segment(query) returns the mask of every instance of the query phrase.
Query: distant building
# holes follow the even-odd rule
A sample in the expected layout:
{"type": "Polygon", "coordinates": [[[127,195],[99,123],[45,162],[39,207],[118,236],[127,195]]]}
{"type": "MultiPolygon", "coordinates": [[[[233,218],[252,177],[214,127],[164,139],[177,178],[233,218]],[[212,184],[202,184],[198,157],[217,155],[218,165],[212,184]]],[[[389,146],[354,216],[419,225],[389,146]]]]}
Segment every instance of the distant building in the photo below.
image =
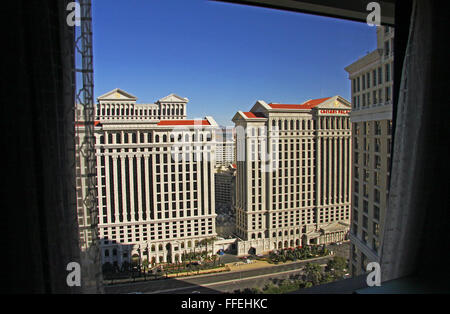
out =
{"type": "Polygon", "coordinates": [[[351,244],[351,275],[359,275],[365,272],[367,263],[373,261],[379,262],[383,225],[389,188],[392,128],[393,57],[394,29],[390,27],[377,27],[377,49],[346,67],[352,87],[352,108],[351,119],[353,131],[353,162],[352,223],[350,236],[351,244]]]}
{"type": "MultiPolygon", "coordinates": [[[[173,94],[163,98],[152,104],[136,104],[136,97],[120,89],[116,89],[99,97],[96,107],[95,145],[97,160],[98,226],[103,263],[109,262],[120,266],[123,262],[140,261],[147,259],[152,263],[172,262],[180,261],[183,253],[192,251],[201,240],[216,236],[215,225],[215,199],[214,182],[215,130],[219,127],[211,116],[200,120],[186,120],[186,105],[188,100],[173,94]]],[[[89,241],[89,233],[85,236],[89,241]]]]}
{"type": "Polygon", "coordinates": [[[235,201],[235,179],[236,165],[230,163],[228,167],[223,167],[215,173],[215,187],[216,215],[217,213],[216,222],[216,230],[218,235],[225,238],[234,235],[235,229],[235,218],[233,205],[235,201]]]}
{"type": "Polygon", "coordinates": [[[310,100],[300,104],[269,104],[258,100],[249,112],[240,111],[232,118],[236,128],[237,173],[236,178],[237,193],[236,198],[236,234],[239,238],[237,248],[239,255],[266,252],[271,250],[313,244],[322,244],[344,240],[349,230],[351,181],[351,132],[349,115],[351,107],[350,103],[340,96],[310,100]]]}
{"type": "Polygon", "coordinates": [[[235,134],[234,129],[224,128],[219,128],[216,133],[216,167],[224,167],[222,166],[228,167],[229,163],[233,164],[236,162],[235,157],[235,134]]]}

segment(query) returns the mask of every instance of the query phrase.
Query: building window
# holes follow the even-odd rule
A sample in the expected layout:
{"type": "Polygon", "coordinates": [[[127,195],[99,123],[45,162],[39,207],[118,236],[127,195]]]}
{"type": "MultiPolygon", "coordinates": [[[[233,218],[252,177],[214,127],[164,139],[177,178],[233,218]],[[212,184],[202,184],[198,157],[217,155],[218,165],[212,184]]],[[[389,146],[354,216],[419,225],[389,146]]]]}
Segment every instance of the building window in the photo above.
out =
{"type": "Polygon", "coordinates": [[[368,236],[367,232],[363,230],[362,233],[362,240],[365,244],[366,242],[367,244],[368,236]]]}
{"type": "Polygon", "coordinates": [[[374,184],[375,186],[379,186],[380,181],[379,177],[380,177],[378,172],[376,171],[374,171],[374,184]]]}
{"type": "Polygon", "coordinates": [[[379,234],[379,224],[375,222],[373,222],[373,234],[376,236],[380,235],[379,234]]]}
{"type": "Polygon", "coordinates": [[[390,64],[386,64],[385,67],[385,82],[389,82],[390,80],[390,64]]]}
{"type": "Polygon", "coordinates": [[[368,227],[368,220],[367,216],[363,215],[363,228],[367,229],[368,227]]]}
{"type": "Polygon", "coordinates": [[[381,165],[381,158],[379,156],[375,155],[374,163],[374,167],[377,169],[380,169],[381,165]]]}
{"type": "Polygon", "coordinates": [[[375,152],[380,152],[381,142],[382,141],[378,138],[376,138],[375,141],[375,152]]]}
{"type": "Polygon", "coordinates": [[[380,201],[380,194],[379,190],[375,189],[374,190],[374,201],[377,203],[381,202],[380,201]]]}
{"type": "Polygon", "coordinates": [[[374,206],[373,209],[374,209],[373,214],[374,219],[379,220],[380,218],[380,210],[378,206],[374,206]]]}
{"type": "Polygon", "coordinates": [[[381,126],[379,121],[375,121],[375,135],[381,135],[381,126]]]}
{"type": "Polygon", "coordinates": [[[385,41],[384,46],[384,55],[387,57],[389,55],[390,49],[390,44],[389,40],[387,41],[385,41]]]}
{"type": "Polygon", "coordinates": [[[368,213],[368,202],[367,200],[363,200],[363,209],[364,213],[368,213]]]}

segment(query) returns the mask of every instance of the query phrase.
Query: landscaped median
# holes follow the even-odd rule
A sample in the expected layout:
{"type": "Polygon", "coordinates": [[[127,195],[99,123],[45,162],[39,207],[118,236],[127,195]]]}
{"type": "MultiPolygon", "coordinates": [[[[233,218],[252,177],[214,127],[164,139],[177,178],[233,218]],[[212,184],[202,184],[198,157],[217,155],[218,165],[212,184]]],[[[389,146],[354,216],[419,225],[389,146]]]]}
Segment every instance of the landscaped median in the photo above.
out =
{"type": "Polygon", "coordinates": [[[186,271],[175,273],[171,273],[166,276],[169,278],[173,278],[191,276],[201,275],[218,273],[222,272],[226,272],[231,270],[229,266],[225,265],[220,267],[210,269],[198,270],[186,271]]]}
{"type": "Polygon", "coordinates": [[[303,246],[305,247],[300,246],[293,248],[288,248],[276,250],[271,251],[268,257],[261,259],[273,264],[284,263],[290,261],[296,261],[307,260],[313,258],[324,257],[330,255],[331,253],[326,247],[325,245],[311,245],[309,246],[303,246]]]}

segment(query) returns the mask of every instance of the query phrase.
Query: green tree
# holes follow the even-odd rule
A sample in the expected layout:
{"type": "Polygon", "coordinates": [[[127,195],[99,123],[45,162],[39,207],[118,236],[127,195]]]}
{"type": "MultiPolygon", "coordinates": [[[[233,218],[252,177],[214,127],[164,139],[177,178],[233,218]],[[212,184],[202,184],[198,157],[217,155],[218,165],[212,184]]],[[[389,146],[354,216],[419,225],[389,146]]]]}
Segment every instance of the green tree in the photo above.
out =
{"type": "Polygon", "coordinates": [[[347,260],[344,258],[339,256],[335,256],[333,259],[329,260],[325,269],[326,273],[327,272],[336,279],[340,279],[343,278],[347,270],[347,260]]]}
{"type": "Polygon", "coordinates": [[[142,261],[142,266],[145,272],[146,270],[147,272],[149,265],[149,261],[146,259],[144,259],[143,263],[142,261]]]}
{"type": "Polygon", "coordinates": [[[305,275],[306,279],[306,281],[309,281],[313,283],[313,285],[316,285],[320,283],[322,278],[322,269],[320,265],[313,263],[307,263],[304,268],[305,275]]]}

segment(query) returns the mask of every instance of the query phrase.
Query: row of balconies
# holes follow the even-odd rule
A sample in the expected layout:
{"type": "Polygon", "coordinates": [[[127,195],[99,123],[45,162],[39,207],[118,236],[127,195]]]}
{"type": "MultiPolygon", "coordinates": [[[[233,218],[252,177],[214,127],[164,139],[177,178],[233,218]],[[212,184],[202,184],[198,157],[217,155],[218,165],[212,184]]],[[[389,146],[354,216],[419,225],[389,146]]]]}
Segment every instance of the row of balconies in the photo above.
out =
{"type": "Polygon", "coordinates": [[[352,111],[365,110],[363,109],[375,108],[385,106],[392,105],[392,100],[390,99],[383,102],[377,102],[367,105],[359,107],[356,107],[352,108],[352,111]]]}

